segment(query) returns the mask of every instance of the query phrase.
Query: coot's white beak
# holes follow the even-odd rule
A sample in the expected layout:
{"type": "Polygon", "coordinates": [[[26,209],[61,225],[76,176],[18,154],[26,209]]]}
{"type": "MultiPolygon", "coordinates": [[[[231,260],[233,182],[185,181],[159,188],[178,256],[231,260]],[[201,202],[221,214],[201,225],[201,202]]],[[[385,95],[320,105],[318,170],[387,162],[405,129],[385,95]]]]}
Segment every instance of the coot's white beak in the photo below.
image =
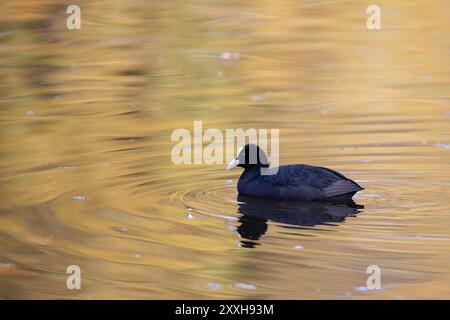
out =
{"type": "Polygon", "coordinates": [[[236,157],[232,159],[229,163],[227,167],[227,170],[230,170],[236,166],[239,165],[239,161],[236,157]]]}

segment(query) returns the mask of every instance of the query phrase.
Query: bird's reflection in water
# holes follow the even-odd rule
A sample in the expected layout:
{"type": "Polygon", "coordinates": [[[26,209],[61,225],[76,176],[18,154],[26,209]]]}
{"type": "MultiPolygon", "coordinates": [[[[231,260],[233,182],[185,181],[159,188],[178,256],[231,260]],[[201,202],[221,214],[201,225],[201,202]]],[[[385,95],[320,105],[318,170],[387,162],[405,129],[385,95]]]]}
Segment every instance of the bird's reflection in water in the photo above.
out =
{"type": "Polygon", "coordinates": [[[284,201],[256,198],[238,195],[238,212],[242,214],[239,220],[240,224],[237,229],[238,234],[242,237],[241,244],[243,247],[252,248],[259,244],[255,241],[265,234],[268,228],[267,221],[271,221],[290,225],[294,227],[310,227],[323,224],[330,222],[343,222],[347,216],[354,216],[365,207],[357,204],[351,200],[340,201],[336,200],[327,202],[289,201],[284,201]]]}

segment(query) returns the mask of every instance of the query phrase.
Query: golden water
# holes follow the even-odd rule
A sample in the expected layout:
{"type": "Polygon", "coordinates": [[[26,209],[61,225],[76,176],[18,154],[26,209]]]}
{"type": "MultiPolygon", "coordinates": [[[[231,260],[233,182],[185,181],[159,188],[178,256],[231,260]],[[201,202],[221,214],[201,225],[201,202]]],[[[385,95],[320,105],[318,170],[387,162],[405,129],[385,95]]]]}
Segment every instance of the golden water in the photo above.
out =
{"type": "MultiPolygon", "coordinates": [[[[0,298],[80,298],[84,299],[117,298],[159,299],[164,298],[359,298],[450,298],[450,96],[450,6],[448,1],[378,1],[382,14],[382,31],[366,30],[366,3],[341,1],[76,1],[82,12],[82,30],[66,30],[65,2],[56,0],[34,1],[2,1],[0,5],[0,298]],[[305,163],[337,169],[367,188],[353,199],[363,207],[340,221],[324,221],[311,225],[277,219],[267,212],[267,219],[243,216],[235,195],[239,169],[226,173],[224,165],[174,165],[171,160],[171,132],[178,128],[193,129],[193,120],[202,120],[204,128],[280,128],[280,164],[305,163]],[[77,264],[82,270],[82,290],[66,290],[66,267],[77,264]],[[368,265],[381,267],[381,290],[365,290],[368,265]]],[[[337,209],[322,207],[317,211],[330,213],[337,209]]]]}

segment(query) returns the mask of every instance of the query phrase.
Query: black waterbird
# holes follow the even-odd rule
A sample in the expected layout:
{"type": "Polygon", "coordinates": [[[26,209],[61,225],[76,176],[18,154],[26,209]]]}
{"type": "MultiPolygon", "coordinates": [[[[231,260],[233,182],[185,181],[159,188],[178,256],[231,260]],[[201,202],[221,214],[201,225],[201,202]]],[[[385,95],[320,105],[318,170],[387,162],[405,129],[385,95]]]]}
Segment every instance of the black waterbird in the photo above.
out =
{"type": "Polygon", "coordinates": [[[327,168],[301,164],[287,165],[276,167],[269,167],[269,161],[264,151],[256,145],[252,144],[247,144],[240,149],[236,157],[232,159],[228,165],[227,171],[237,166],[244,168],[244,171],[239,179],[237,187],[239,194],[248,196],[282,200],[341,200],[345,201],[351,199],[355,193],[364,189],[355,182],[338,172],[327,168]]]}

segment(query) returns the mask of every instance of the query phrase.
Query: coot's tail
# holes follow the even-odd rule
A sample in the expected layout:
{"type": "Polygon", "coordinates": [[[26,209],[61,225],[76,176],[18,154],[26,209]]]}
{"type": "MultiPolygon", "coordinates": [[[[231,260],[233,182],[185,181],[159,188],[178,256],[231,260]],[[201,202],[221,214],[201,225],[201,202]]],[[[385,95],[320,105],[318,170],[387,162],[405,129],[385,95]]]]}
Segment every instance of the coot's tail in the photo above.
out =
{"type": "Polygon", "coordinates": [[[324,189],[324,194],[326,198],[330,198],[340,196],[352,197],[355,193],[360,191],[364,189],[355,182],[349,179],[347,180],[339,180],[334,182],[329,186],[324,189]]]}

